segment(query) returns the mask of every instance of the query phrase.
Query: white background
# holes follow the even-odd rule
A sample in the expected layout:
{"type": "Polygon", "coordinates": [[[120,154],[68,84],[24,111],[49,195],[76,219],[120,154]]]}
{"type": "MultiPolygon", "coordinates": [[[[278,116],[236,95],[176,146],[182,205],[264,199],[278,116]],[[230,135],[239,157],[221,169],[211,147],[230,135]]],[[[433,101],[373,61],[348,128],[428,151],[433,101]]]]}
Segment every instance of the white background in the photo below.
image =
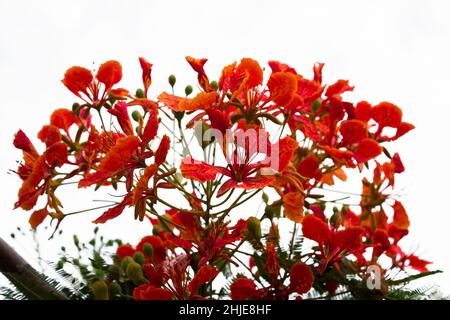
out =
{"type": "MultiPolygon", "coordinates": [[[[325,62],[324,79],[328,83],[340,78],[349,79],[356,88],[349,98],[354,101],[365,99],[373,103],[385,100],[398,104],[404,111],[404,120],[416,124],[416,129],[404,137],[393,148],[400,152],[407,170],[398,182],[398,189],[410,216],[411,224],[409,240],[405,242],[406,249],[414,250],[427,260],[435,261],[431,268],[444,270],[444,274],[430,278],[430,282],[440,285],[444,293],[450,294],[450,259],[449,255],[450,213],[448,207],[450,112],[448,75],[450,71],[450,6],[448,1],[196,1],[14,1],[0,0],[0,208],[0,236],[9,239],[9,235],[18,225],[25,228],[29,214],[12,208],[19,185],[19,178],[7,174],[7,170],[15,167],[22,154],[12,147],[13,134],[20,128],[24,129],[37,145],[36,134],[55,108],[71,106],[75,98],[60,82],[66,69],[74,64],[94,68],[108,59],[118,59],[124,67],[124,77],[120,85],[129,89],[141,86],[138,56],[144,56],[154,64],[152,94],[168,89],[167,76],[172,73],[177,75],[180,93],[186,84],[195,82],[195,75],[184,60],[185,55],[210,58],[206,68],[211,79],[218,78],[221,67],[243,57],[253,57],[263,64],[272,59],[288,63],[306,76],[310,76],[313,62],[325,62]]],[[[135,241],[150,230],[148,224],[136,222],[126,214],[103,227],[104,234],[135,241]]],[[[91,213],[67,221],[63,227],[68,235],[75,232],[88,236],[92,230],[89,222],[99,214],[91,213]]],[[[73,190],[63,195],[68,212],[91,206],[86,193],[73,190]]],[[[49,232],[41,232],[44,251],[57,251],[62,240],[45,241],[49,232]]],[[[23,255],[32,256],[33,247],[26,241],[12,242],[23,255]]]]}

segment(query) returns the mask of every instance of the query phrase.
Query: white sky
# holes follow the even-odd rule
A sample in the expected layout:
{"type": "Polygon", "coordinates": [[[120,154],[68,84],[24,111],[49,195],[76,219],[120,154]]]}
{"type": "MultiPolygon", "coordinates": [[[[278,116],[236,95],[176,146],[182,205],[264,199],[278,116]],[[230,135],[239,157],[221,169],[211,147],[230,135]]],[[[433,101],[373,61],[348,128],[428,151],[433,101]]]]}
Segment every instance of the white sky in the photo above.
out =
{"type": "MultiPolygon", "coordinates": [[[[418,127],[393,146],[401,155],[407,170],[397,185],[412,222],[406,248],[416,249],[424,258],[434,261],[432,268],[444,270],[445,274],[433,277],[430,281],[440,285],[445,293],[450,294],[450,258],[448,254],[450,215],[447,205],[450,176],[448,168],[448,149],[450,105],[448,95],[450,64],[450,2],[444,1],[234,1],[34,1],[0,0],[0,151],[0,199],[3,210],[0,214],[0,235],[6,238],[17,225],[25,226],[29,214],[12,208],[19,185],[18,178],[5,174],[21,156],[12,146],[12,135],[21,127],[37,143],[35,135],[56,107],[71,107],[74,97],[60,82],[66,69],[74,64],[92,68],[109,59],[118,59],[125,69],[121,87],[135,88],[141,85],[137,57],[144,56],[154,64],[152,94],[169,89],[165,78],[172,73],[177,75],[180,93],[186,84],[195,83],[195,75],[184,60],[185,55],[210,58],[206,68],[211,79],[217,78],[222,67],[243,57],[253,57],[263,64],[271,59],[288,63],[307,76],[311,75],[312,64],[317,61],[325,62],[324,79],[328,83],[343,77],[356,86],[351,100],[365,99],[373,103],[385,100],[395,103],[403,109],[405,121],[414,123],[418,127]]],[[[111,222],[103,228],[106,234],[134,241],[148,231],[148,225],[136,222],[128,215],[111,222]]],[[[95,213],[71,219],[65,226],[65,231],[90,235],[89,221],[99,214],[95,213]]],[[[89,207],[91,203],[83,199],[83,193],[66,193],[68,212],[89,207]]],[[[46,250],[58,249],[60,243],[44,241],[46,250]]],[[[24,242],[17,249],[28,257],[30,249],[24,242]]]]}

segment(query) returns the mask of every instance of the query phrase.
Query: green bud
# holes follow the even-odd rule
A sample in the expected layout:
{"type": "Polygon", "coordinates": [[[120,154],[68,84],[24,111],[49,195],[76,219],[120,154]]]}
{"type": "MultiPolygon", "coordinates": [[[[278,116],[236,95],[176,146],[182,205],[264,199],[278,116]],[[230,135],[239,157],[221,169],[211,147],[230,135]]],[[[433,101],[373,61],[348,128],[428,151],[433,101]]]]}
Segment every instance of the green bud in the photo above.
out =
{"type": "Polygon", "coordinates": [[[64,261],[60,260],[57,262],[56,269],[58,270],[63,269],[64,265],[64,261]]]}
{"type": "Polygon", "coordinates": [[[134,261],[140,264],[141,265],[143,265],[145,262],[145,256],[140,252],[136,252],[133,257],[134,261]]]}
{"type": "Polygon", "coordinates": [[[258,219],[255,217],[250,217],[247,221],[247,225],[248,233],[251,238],[259,241],[261,238],[261,227],[259,219],[258,219]]]}
{"type": "Polygon", "coordinates": [[[81,265],[80,264],[80,263],[79,259],[75,258],[72,260],[72,263],[77,266],[81,265]]]}
{"type": "Polygon", "coordinates": [[[126,271],[127,267],[130,262],[134,262],[133,258],[132,258],[128,256],[124,258],[121,262],[121,266],[122,270],[126,271]]]}
{"type": "Polygon", "coordinates": [[[214,80],[213,82],[212,80],[210,84],[217,92],[218,88],[218,82],[214,80]]]}
{"type": "Polygon", "coordinates": [[[102,280],[98,280],[90,285],[90,288],[94,296],[95,300],[109,300],[108,289],[107,285],[106,285],[105,281],[102,280]]]}
{"type": "Polygon", "coordinates": [[[158,233],[162,230],[160,226],[154,226],[152,230],[152,234],[156,236],[160,234],[158,233]]]}
{"type": "Polygon", "coordinates": [[[267,194],[263,192],[262,197],[263,202],[267,204],[269,200],[269,198],[267,194]]]}
{"type": "Polygon", "coordinates": [[[185,88],[185,92],[186,96],[189,96],[193,91],[193,87],[191,85],[187,85],[185,88]]]}
{"type": "Polygon", "coordinates": [[[171,74],[168,79],[168,81],[171,87],[175,87],[174,86],[176,82],[176,78],[175,75],[171,74]]]}
{"type": "Polygon", "coordinates": [[[264,215],[270,220],[272,220],[273,219],[275,214],[275,210],[271,205],[267,205],[265,208],[265,212],[264,215]]]}
{"type": "Polygon", "coordinates": [[[128,277],[135,285],[139,285],[144,283],[148,281],[143,277],[143,270],[140,264],[137,263],[133,261],[128,264],[126,271],[126,273],[128,277]]]}
{"type": "Polygon", "coordinates": [[[144,243],[143,248],[145,254],[148,258],[152,258],[153,254],[153,246],[149,243],[145,242],[147,243],[144,243]]]}
{"type": "Polygon", "coordinates": [[[135,94],[137,98],[144,98],[145,96],[144,90],[140,88],[137,89],[135,94]]]}
{"type": "Polygon", "coordinates": [[[117,281],[115,281],[115,280],[111,282],[108,289],[109,289],[109,295],[112,297],[116,296],[121,294],[122,292],[121,286],[119,285],[117,281]]]}
{"type": "Polygon", "coordinates": [[[80,104],[76,102],[74,104],[73,102],[72,108],[72,112],[77,115],[79,114],[80,108],[80,104]]]}
{"type": "Polygon", "coordinates": [[[137,122],[139,122],[142,117],[141,113],[139,111],[135,110],[134,110],[131,115],[132,115],[133,120],[137,122]]]}
{"type": "Polygon", "coordinates": [[[173,111],[174,117],[179,121],[181,121],[183,118],[185,114],[185,112],[183,111],[173,111]]]}
{"type": "Polygon", "coordinates": [[[73,241],[76,247],[78,248],[79,246],[79,239],[76,234],[75,236],[74,234],[73,239],[73,241]]]}
{"type": "Polygon", "coordinates": [[[321,99],[319,99],[315,100],[311,105],[311,109],[312,107],[313,112],[317,112],[321,106],[321,99]]]}

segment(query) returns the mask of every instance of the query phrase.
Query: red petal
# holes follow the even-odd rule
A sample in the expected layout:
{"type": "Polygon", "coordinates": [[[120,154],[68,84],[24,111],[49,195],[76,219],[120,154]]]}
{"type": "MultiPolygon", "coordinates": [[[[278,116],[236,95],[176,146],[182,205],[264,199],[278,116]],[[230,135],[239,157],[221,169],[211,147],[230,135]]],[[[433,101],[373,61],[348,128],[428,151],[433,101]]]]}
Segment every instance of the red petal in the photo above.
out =
{"type": "Polygon", "coordinates": [[[116,254],[121,260],[128,256],[133,257],[136,251],[131,245],[127,244],[118,246],[116,253],[116,254]]]}
{"type": "Polygon", "coordinates": [[[402,112],[400,108],[393,104],[388,102],[381,102],[381,103],[373,107],[371,111],[371,117],[378,123],[381,128],[383,128],[387,126],[397,128],[401,124],[402,118],[402,112]]]}
{"type": "Polygon", "coordinates": [[[104,84],[106,88],[104,89],[107,91],[111,89],[113,85],[114,85],[120,81],[122,77],[122,68],[119,62],[114,60],[111,60],[104,63],[100,66],[98,71],[96,75],[96,77],[100,82],[104,84]]]}
{"type": "Polygon", "coordinates": [[[188,179],[192,179],[198,181],[202,183],[206,181],[210,181],[215,179],[216,175],[221,171],[217,168],[204,162],[195,160],[190,157],[188,157],[182,161],[180,168],[181,172],[183,176],[188,179]]]}
{"type": "Polygon", "coordinates": [[[302,231],[304,236],[321,244],[331,239],[331,232],[328,225],[323,221],[319,218],[314,215],[310,214],[304,218],[302,226],[302,231]]]}
{"type": "Polygon", "coordinates": [[[29,219],[29,223],[32,228],[32,229],[36,229],[44,220],[48,215],[48,211],[47,208],[44,208],[33,212],[29,219]]]}
{"type": "Polygon", "coordinates": [[[236,73],[239,77],[244,78],[248,77],[245,87],[246,90],[250,89],[262,84],[263,78],[263,73],[262,69],[257,61],[250,58],[243,58],[240,62],[236,69],[236,73]]]}
{"type": "Polygon", "coordinates": [[[324,64],[325,63],[315,63],[313,67],[314,75],[314,81],[315,81],[321,84],[322,82],[322,71],[324,64]]]}
{"type": "Polygon", "coordinates": [[[371,112],[372,106],[366,101],[361,101],[356,105],[355,114],[356,119],[367,123],[370,120],[371,116],[371,112]]]}
{"type": "Polygon", "coordinates": [[[162,138],[158,148],[155,153],[155,163],[159,165],[163,163],[164,163],[165,160],[167,156],[170,146],[170,138],[166,135],[165,134],[162,138]]]}
{"type": "Polygon", "coordinates": [[[143,79],[145,97],[147,97],[148,88],[150,87],[152,80],[151,78],[152,64],[148,62],[142,57],[140,57],[139,60],[142,70],[142,81],[143,79]]]}
{"type": "Polygon", "coordinates": [[[206,58],[200,59],[196,59],[192,57],[188,56],[186,58],[187,61],[193,69],[197,72],[198,76],[198,81],[201,88],[206,92],[212,91],[214,90],[211,86],[209,82],[209,80],[204,70],[204,66],[207,61],[207,59],[206,58]]]}
{"type": "Polygon", "coordinates": [[[285,72],[276,72],[271,74],[270,78],[267,83],[270,93],[270,99],[276,103],[285,106],[289,104],[292,100],[297,89],[297,76],[291,73],[285,72]]]}
{"type": "Polygon", "coordinates": [[[118,101],[114,106],[112,109],[108,109],[108,112],[116,117],[118,121],[120,126],[125,134],[128,135],[133,135],[134,133],[133,127],[131,123],[131,121],[129,117],[127,104],[123,101],[118,101]]]}
{"type": "Polygon", "coordinates": [[[336,95],[340,95],[345,92],[347,91],[351,91],[355,88],[351,86],[350,86],[348,81],[346,80],[338,80],[337,82],[332,85],[329,86],[326,90],[325,95],[329,98],[336,95]]]}
{"type": "Polygon", "coordinates": [[[153,285],[149,284],[144,284],[137,287],[135,288],[133,292],[133,296],[135,300],[171,300],[171,299],[174,295],[173,293],[167,290],[160,288],[154,287],[153,285]]]}
{"type": "Polygon", "coordinates": [[[341,123],[339,130],[342,136],[342,140],[340,145],[344,146],[348,146],[359,142],[368,136],[368,129],[366,123],[359,120],[346,120],[341,123]]]}
{"type": "Polygon", "coordinates": [[[28,154],[34,158],[36,158],[39,156],[34,146],[26,135],[22,130],[20,130],[15,134],[13,143],[16,148],[22,150],[23,152],[28,154]]]}
{"type": "Polygon", "coordinates": [[[79,121],[72,111],[67,109],[62,108],[60,109],[56,109],[51,115],[50,120],[50,124],[54,126],[67,132],[72,125],[79,122],[79,121]]]}
{"type": "Polygon", "coordinates": [[[297,73],[295,69],[286,64],[282,63],[281,63],[278,61],[269,61],[268,63],[271,68],[273,73],[278,72],[287,72],[297,75],[297,73]]]}
{"type": "Polygon", "coordinates": [[[111,208],[106,211],[99,217],[95,220],[94,219],[93,223],[104,223],[109,220],[113,219],[117,217],[122,213],[126,206],[131,204],[132,202],[132,196],[128,193],[124,198],[119,204],[114,207],[111,208]]]}
{"type": "Polygon", "coordinates": [[[280,172],[281,172],[286,169],[294,155],[295,150],[298,148],[298,142],[290,137],[288,136],[278,141],[280,142],[279,143],[279,155],[278,168],[273,168],[275,169],[280,172]]]}
{"type": "Polygon", "coordinates": [[[102,170],[109,172],[113,172],[119,169],[123,168],[123,166],[131,160],[132,155],[137,148],[139,144],[139,139],[135,136],[129,136],[117,139],[116,143],[109,151],[101,161],[99,167],[102,170]]]}
{"type": "Polygon", "coordinates": [[[188,288],[191,293],[191,294],[195,294],[198,290],[200,286],[212,280],[216,277],[219,272],[217,269],[209,265],[204,265],[199,269],[194,277],[190,283],[189,282],[188,288]]]}
{"type": "Polygon", "coordinates": [[[409,267],[421,272],[425,272],[429,271],[427,267],[428,264],[431,264],[431,262],[424,260],[421,259],[415,255],[409,255],[407,259],[408,262],[409,260],[409,267]]]}
{"type": "Polygon", "coordinates": [[[394,211],[393,222],[394,226],[399,229],[403,230],[407,230],[410,226],[410,222],[407,214],[406,211],[401,202],[397,201],[396,200],[393,206],[394,211]]]}
{"type": "Polygon", "coordinates": [[[381,154],[383,149],[382,148],[375,140],[368,138],[361,141],[355,153],[355,159],[356,159],[358,163],[362,163],[374,158],[381,154]]]}
{"type": "Polygon", "coordinates": [[[341,250],[347,250],[354,249],[359,247],[361,243],[361,237],[364,230],[362,228],[358,227],[350,227],[346,229],[336,232],[333,236],[333,244],[341,250]]]}
{"type": "Polygon", "coordinates": [[[67,145],[62,142],[58,142],[53,144],[46,150],[45,155],[47,163],[52,167],[56,167],[55,166],[59,167],[66,163],[67,163],[68,149],[67,145]]]}
{"type": "Polygon", "coordinates": [[[296,263],[291,267],[290,276],[290,289],[300,294],[307,293],[311,288],[314,281],[314,276],[312,271],[310,267],[303,263],[296,263]]]}
{"type": "Polygon", "coordinates": [[[243,277],[240,277],[233,282],[230,287],[231,292],[230,296],[232,300],[245,300],[253,298],[257,296],[258,294],[255,283],[251,280],[247,278],[243,277]]]}
{"type": "Polygon", "coordinates": [[[143,247],[145,243],[148,243],[152,245],[153,249],[153,259],[156,264],[158,264],[166,259],[167,254],[166,253],[166,247],[160,237],[156,236],[145,236],[145,237],[141,239],[141,240],[136,247],[136,250],[139,251],[144,252],[143,247]]]}
{"type": "Polygon", "coordinates": [[[392,158],[392,162],[394,165],[394,172],[398,174],[404,172],[405,170],[404,166],[398,153],[395,153],[393,157],[392,158]]]}
{"type": "Polygon", "coordinates": [[[304,158],[300,161],[297,167],[297,172],[302,176],[306,178],[311,179],[315,177],[319,171],[318,172],[320,162],[318,158],[314,154],[310,154],[304,158]]]}
{"type": "Polygon", "coordinates": [[[64,78],[62,82],[71,92],[80,97],[80,92],[84,93],[84,94],[88,95],[87,90],[88,86],[92,83],[93,77],[91,71],[82,67],[74,66],[66,71],[64,78]]]}
{"type": "Polygon", "coordinates": [[[57,142],[61,141],[61,135],[59,130],[56,126],[50,125],[46,125],[41,128],[41,129],[38,134],[38,138],[48,147],[52,145],[57,142]]]}

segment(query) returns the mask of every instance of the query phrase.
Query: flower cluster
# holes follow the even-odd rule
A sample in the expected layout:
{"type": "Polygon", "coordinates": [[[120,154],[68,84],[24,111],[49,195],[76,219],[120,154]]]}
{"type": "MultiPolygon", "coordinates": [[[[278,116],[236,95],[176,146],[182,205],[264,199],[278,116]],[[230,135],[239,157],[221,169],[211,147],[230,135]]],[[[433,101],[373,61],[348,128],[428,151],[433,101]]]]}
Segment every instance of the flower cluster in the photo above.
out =
{"type": "Polygon", "coordinates": [[[116,264],[120,271],[119,284],[131,290],[134,299],[192,299],[219,298],[228,295],[233,299],[278,299],[301,298],[313,291],[333,296],[343,291],[371,293],[364,284],[370,276],[367,272],[372,265],[380,268],[383,280],[375,294],[382,297],[389,293],[389,274],[409,268],[425,273],[429,262],[401,249],[398,242],[408,234],[409,219],[403,204],[392,196],[396,175],[405,171],[398,152],[393,155],[387,150],[388,143],[398,139],[415,127],[403,119],[402,109],[391,103],[383,102],[373,105],[366,101],[352,103],[345,100],[344,94],[353,90],[348,81],[340,80],[332,84],[324,84],[322,77],[323,63],[314,64],[312,80],[302,76],[293,68],[277,61],[269,61],[271,71],[266,82],[264,71],[257,61],[248,57],[224,67],[218,81],[210,81],[204,69],[207,59],[185,58],[197,75],[199,92],[194,95],[192,86],[187,86],[183,96],[174,94],[175,76],[168,77],[172,93],[162,92],[154,101],[148,96],[153,65],[143,58],[139,59],[142,75],[142,88],[132,92],[117,86],[122,77],[122,67],[118,61],[108,61],[102,64],[94,76],[90,70],[76,66],[67,70],[62,83],[81,100],[68,109],[56,109],[50,117],[50,121],[37,135],[46,148],[40,153],[23,131],[17,131],[13,146],[23,151],[23,160],[16,171],[22,182],[15,207],[33,211],[29,221],[34,229],[48,217],[59,225],[66,217],[87,211],[66,212],[55,191],[63,186],[75,183],[81,188],[113,188],[121,192],[120,199],[95,219],[93,223],[104,223],[121,215],[127,207],[134,208],[134,218],[151,222],[153,235],[145,236],[135,247],[128,244],[118,246],[116,264]],[[369,173],[363,179],[358,205],[325,200],[326,186],[333,188],[336,178],[344,182],[352,172],[369,173]],[[244,203],[255,203],[257,193],[262,195],[263,214],[254,209],[249,218],[231,219],[231,213],[249,210],[244,203]],[[222,274],[233,279],[220,291],[212,284],[222,274]],[[199,129],[201,134],[188,142],[188,134],[199,129]],[[280,231],[282,225],[293,232],[285,238],[286,231],[280,231]],[[311,247],[301,246],[304,239],[310,239],[311,247]]]}

